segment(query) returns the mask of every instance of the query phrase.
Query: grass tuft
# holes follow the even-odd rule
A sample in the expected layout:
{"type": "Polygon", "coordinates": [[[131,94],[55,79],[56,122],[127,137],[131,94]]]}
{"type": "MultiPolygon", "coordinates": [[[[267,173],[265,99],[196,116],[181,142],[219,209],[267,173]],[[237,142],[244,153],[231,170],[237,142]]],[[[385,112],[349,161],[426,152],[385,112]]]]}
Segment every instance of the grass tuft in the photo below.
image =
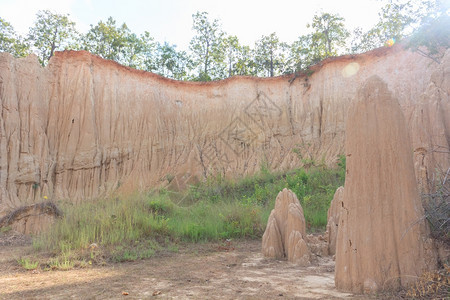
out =
{"type": "Polygon", "coordinates": [[[17,260],[18,264],[24,268],[24,269],[29,270],[33,270],[37,269],[39,265],[39,261],[32,261],[27,258],[21,258],[17,260]]]}

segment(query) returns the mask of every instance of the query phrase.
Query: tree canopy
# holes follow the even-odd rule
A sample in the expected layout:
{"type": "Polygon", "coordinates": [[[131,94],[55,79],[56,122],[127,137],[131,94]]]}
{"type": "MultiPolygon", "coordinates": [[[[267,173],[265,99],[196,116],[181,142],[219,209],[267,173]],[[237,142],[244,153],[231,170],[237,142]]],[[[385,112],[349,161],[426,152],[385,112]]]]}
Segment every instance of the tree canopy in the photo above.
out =
{"type": "Polygon", "coordinates": [[[190,48],[192,52],[192,58],[194,66],[198,68],[198,77],[195,78],[196,80],[207,81],[214,79],[224,78],[225,69],[224,58],[225,54],[222,50],[224,43],[224,33],[221,29],[218,19],[210,20],[209,21],[207,12],[198,12],[193,15],[193,28],[197,34],[192,39],[190,43],[190,48]]]}
{"type": "Polygon", "coordinates": [[[256,42],[255,49],[255,62],[257,69],[258,75],[273,77],[275,75],[281,74],[284,66],[285,56],[284,54],[285,44],[280,42],[278,37],[275,32],[269,35],[260,37],[262,38],[256,42]]]}
{"type": "Polygon", "coordinates": [[[18,57],[26,56],[29,52],[29,45],[25,42],[21,36],[17,35],[12,25],[0,17],[0,51],[6,52],[10,53],[15,56],[18,57]]]}
{"type": "Polygon", "coordinates": [[[349,33],[344,24],[345,19],[336,14],[336,15],[328,13],[323,13],[314,15],[312,23],[306,26],[313,29],[311,45],[311,49],[314,54],[313,57],[313,61],[319,61],[325,58],[338,55],[340,49],[345,46],[349,33]]]}
{"type": "Polygon", "coordinates": [[[68,15],[64,15],[53,13],[47,10],[37,12],[37,18],[34,24],[30,29],[28,36],[28,39],[36,52],[42,64],[46,64],[53,55],[56,50],[63,50],[67,48],[70,48],[77,38],[77,32],[75,28],[75,22],[69,20],[68,15]]]}

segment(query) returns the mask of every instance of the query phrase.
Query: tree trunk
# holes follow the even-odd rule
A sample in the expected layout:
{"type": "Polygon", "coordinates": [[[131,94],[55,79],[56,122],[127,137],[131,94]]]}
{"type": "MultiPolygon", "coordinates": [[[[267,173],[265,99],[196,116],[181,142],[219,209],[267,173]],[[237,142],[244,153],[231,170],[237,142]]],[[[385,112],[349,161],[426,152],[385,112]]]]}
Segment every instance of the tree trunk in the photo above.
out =
{"type": "Polygon", "coordinates": [[[205,62],[204,69],[204,74],[206,77],[207,73],[208,66],[209,54],[209,41],[207,41],[206,44],[205,62]]]}
{"type": "Polygon", "coordinates": [[[50,54],[48,58],[49,61],[50,59],[53,55],[56,48],[55,41],[56,41],[56,37],[58,32],[58,28],[56,28],[55,31],[54,37],[52,42],[50,54]]]}
{"type": "Polygon", "coordinates": [[[331,43],[329,35],[329,31],[328,28],[325,32],[326,41],[327,41],[328,50],[327,57],[331,56],[331,43]]]}
{"type": "Polygon", "coordinates": [[[270,60],[270,77],[273,77],[274,75],[273,60],[273,55],[271,55],[270,60]]]}

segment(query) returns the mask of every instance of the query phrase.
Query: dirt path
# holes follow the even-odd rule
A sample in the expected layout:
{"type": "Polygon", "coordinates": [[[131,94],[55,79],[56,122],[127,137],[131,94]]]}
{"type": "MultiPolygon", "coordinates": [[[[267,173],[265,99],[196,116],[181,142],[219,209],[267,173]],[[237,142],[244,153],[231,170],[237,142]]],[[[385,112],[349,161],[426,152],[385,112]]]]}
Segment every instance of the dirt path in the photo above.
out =
{"type": "Polygon", "coordinates": [[[17,266],[15,260],[19,254],[28,251],[25,246],[14,247],[15,251],[11,251],[11,246],[0,246],[0,299],[148,299],[283,299],[287,298],[312,299],[354,299],[352,295],[338,292],[334,287],[334,262],[329,258],[321,258],[317,265],[305,268],[299,267],[285,261],[276,261],[263,258],[260,253],[260,241],[238,241],[233,244],[233,248],[224,251],[218,244],[206,244],[193,246],[188,249],[181,249],[180,252],[129,263],[113,264],[107,266],[65,271],[25,271],[17,266]]]}

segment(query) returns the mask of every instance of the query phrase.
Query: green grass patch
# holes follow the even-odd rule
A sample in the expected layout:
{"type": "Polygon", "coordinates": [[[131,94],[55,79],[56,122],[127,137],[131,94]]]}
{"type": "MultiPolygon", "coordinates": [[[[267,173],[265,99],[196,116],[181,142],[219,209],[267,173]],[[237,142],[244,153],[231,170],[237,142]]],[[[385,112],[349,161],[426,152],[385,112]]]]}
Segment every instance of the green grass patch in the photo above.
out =
{"type": "Polygon", "coordinates": [[[303,208],[308,229],[309,232],[324,230],[327,222],[327,211],[336,189],[344,184],[345,174],[345,156],[340,156],[337,168],[328,168],[322,165],[311,167],[307,169],[302,168],[285,172],[271,172],[265,167],[261,167],[261,172],[255,175],[231,180],[226,180],[219,176],[216,178],[211,178],[205,183],[196,186],[192,186],[182,200],[188,203],[195,203],[198,201],[208,201],[212,203],[238,203],[258,208],[260,214],[263,220],[262,225],[265,226],[269,214],[274,205],[276,197],[283,188],[289,188],[296,194],[303,208]]]}
{"type": "Polygon", "coordinates": [[[252,238],[259,237],[264,230],[262,222],[259,217],[261,208],[237,202],[221,202],[213,203],[206,200],[202,200],[189,207],[183,207],[178,209],[168,220],[168,226],[174,236],[187,241],[197,242],[200,241],[209,241],[222,239],[247,237],[252,238]]]}
{"type": "Polygon", "coordinates": [[[327,211],[336,188],[344,183],[345,162],[342,158],[339,168],[312,167],[307,170],[299,169],[286,172],[271,172],[265,167],[256,175],[230,180],[220,177],[210,178],[204,183],[191,187],[186,191],[177,193],[164,190],[138,194],[128,197],[101,199],[76,205],[71,204],[61,205],[65,216],[60,218],[49,231],[34,238],[33,245],[36,251],[52,252],[53,260],[46,263],[49,269],[65,269],[110,261],[119,262],[148,258],[163,250],[175,252],[179,249],[178,242],[218,241],[223,239],[240,238],[261,238],[270,212],[273,208],[276,196],[284,188],[288,188],[297,194],[303,208],[308,232],[324,230],[327,222],[327,211]]]}
{"type": "Polygon", "coordinates": [[[94,202],[87,203],[72,206],[68,205],[63,208],[65,212],[63,218],[57,221],[51,230],[39,236],[39,238],[35,239],[33,244],[36,249],[41,249],[64,253],[80,249],[87,249],[94,243],[105,247],[123,244],[128,244],[134,241],[168,234],[167,221],[165,217],[153,211],[149,203],[148,198],[143,195],[136,195],[136,197],[108,199],[101,199],[94,202]]]}

